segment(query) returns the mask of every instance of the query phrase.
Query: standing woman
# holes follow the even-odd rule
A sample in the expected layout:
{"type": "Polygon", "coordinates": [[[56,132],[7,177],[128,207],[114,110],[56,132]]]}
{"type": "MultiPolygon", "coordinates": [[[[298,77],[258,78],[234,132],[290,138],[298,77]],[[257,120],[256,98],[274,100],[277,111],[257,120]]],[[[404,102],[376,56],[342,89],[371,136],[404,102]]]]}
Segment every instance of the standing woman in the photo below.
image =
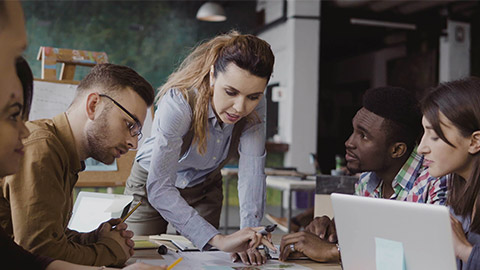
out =
{"type": "Polygon", "coordinates": [[[135,195],[134,204],[142,199],[142,205],[129,219],[129,228],[139,235],[166,233],[168,221],[173,224],[177,231],[189,239],[202,250],[207,250],[212,246],[227,252],[238,252],[243,263],[263,264],[266,259],[248,245],[250,241],[258,242],[259,234],[250,227],[259,226],[264,211],[266,192],[264,168],[265,156],[265,105],[264,92],[273,69],[274,56],[268,43],[252,35],[243,35],[233,31],[227,34],[218,36],[196,47],[160,89],[151,137],[147,139],[138,151],[130,176],[127,181],[125,193],[135,195]],[[218,230],[223,197],[221,169],[231,156],[239,153],[239,191],[241,226],[242,230],[230,235],[219,234],[218,230]]]}
{"type": "Polygon", "coordinates": [[[419,153],[423,154],[429,163],[429,173],[433,176],[437,177],[449,174],[447,205],[451,208],[452,218],[451,217],[455,253],[457,257],[458,269],[465,270],[480,269],[480,202],[479,198],[480,184],[480,78],[471,77],[464,79],[441,84],[426,96],[423,101],[422,108],[424,116],[422,122],[425,132],[419,147],[419,153]]]}

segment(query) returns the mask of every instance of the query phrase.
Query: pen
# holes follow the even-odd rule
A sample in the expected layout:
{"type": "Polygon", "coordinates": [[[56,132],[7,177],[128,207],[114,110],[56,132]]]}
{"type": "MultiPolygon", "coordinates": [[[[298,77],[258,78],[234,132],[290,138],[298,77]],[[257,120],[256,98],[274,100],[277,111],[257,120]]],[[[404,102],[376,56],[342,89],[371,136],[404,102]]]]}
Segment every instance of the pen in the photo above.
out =
{"type": "Polygon", "coordinates": [[[268,225],[263,228],[263,229],[258,232],[259,233],[263,235],[264,236],[265,236],[269,233],[274,231],[277,226],[277,224],[272,224],[274,225],[268,225]]]}
{"type": "Polygon", "coordinates": [[[168,266],[167,270],[170,270],[180,262],[183,258],[181,257],[179,258],[169,266],[168,266]]]}
{"type": "MultiPolygon", "coordinates": [[[[277,224],[272,224],[274,225],[268,225],[258,232],[259,233],[264,236],[268,236],[267,235],[275,230],[277,226],[277,224]]],[[[273,243],[262,237],[261,243],[265,246],[266,250],[267,254],[268,252],[268,248],[272,249],[276,251],[277,250],[273,243]]]]}
{"type": "MultiPolygon", "coordinates": [[[[131,210],[123,217],[120,223],[126,222],[124,221],[141,205],[142,201],[138,201],[140,202],[131,210]]],[[[113,226],[111,230],[113,230],[117,227],[115,226],[117,225],[113,226]]]]}

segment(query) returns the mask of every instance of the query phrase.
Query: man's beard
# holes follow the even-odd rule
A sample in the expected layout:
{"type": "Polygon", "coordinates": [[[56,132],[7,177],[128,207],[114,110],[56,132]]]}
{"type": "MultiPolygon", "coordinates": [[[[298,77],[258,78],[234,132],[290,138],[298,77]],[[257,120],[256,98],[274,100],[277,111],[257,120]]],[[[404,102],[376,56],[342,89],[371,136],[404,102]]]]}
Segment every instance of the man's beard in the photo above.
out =
{"type": "Polygon", "coordinates": [[[364,171],[359,168],[356,168],[348,167],[348,164],[346,167],[349,173],[352,175],[363,172],[364,171]]]}
{"type": "Polygon", "coordinates": [[[90,125],[86,132],[87,146],[88,152],[87,150],[88,156],[93,158],[96,160],[106,164],[110,164],[114,162],[115,158],[111,152],[108,146],[109,138],[109,130],[108,121],[106,115],[106,111],[103,111],[101,115],[90,125]]]}

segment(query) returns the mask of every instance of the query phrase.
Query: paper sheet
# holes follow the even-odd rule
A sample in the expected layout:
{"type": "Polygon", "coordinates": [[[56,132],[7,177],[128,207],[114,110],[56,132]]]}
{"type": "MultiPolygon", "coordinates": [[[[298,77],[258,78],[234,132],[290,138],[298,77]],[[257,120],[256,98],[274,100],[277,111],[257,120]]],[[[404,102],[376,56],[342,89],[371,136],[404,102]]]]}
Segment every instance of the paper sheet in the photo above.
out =
{"type": "Polygon", "coordinates": [[[58,114],[66,111],[69,105],[70,105],[74,98],[77,85],[58,83],[39,81],[34,81],[34,92],[31,109],[29,116],[29,120],[34,120],[48,118],[52,118],[58,114]]]}
{"type": "Polygon", "coordinates": [[[163,256],[164,260],[154,259],[138,259],[137,262],[142,262],[154,265],[169,265],[175,261],[179,257],[183,257],[183,260],[177,265],[178,269],[192,269],[215,270],[231,270],[240,269],[245,270],[252,269],[257,269],[261,270],[266,269],[272,270],[275,269],[304,270],[309,268],[293,263],[284,263],[277,261],[269,260],[265,265],[259,266],[248,266],[240,262],[232,263],[230,259],[230,254],[222,251],[211,251],[207,252],[189,252],[169,253],[163,256]]]}

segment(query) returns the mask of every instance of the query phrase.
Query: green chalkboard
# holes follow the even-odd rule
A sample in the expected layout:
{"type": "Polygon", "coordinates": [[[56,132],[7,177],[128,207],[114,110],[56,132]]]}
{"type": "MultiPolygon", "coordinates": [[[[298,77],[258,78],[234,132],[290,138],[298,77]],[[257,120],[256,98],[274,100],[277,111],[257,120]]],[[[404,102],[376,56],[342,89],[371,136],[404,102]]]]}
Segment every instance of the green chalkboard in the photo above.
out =
{"type": "MultiPolygon", "coordinates": [[[[133,68],[148,80],[157,89],[194,46],[201,41],[234,28],[244,33],[251,33],[256,26],[255,13],[255,1],[222,1],[228,18],[225,22],[215,23],[201,22],[195,19],[195,13],[204,1],[23,1],[28,37],[28,48],[25,55],[33,70],[35,77],[40,77],[40,62],[35,59],[40,46],[50,46],[60,48],[72,48],[81,50],[100,51],[105,51],[111,63],[126,65],[133,68]]],[[[79,80],[88,72],[89,68],[78,68],[74,79],[79,80]]]]}

